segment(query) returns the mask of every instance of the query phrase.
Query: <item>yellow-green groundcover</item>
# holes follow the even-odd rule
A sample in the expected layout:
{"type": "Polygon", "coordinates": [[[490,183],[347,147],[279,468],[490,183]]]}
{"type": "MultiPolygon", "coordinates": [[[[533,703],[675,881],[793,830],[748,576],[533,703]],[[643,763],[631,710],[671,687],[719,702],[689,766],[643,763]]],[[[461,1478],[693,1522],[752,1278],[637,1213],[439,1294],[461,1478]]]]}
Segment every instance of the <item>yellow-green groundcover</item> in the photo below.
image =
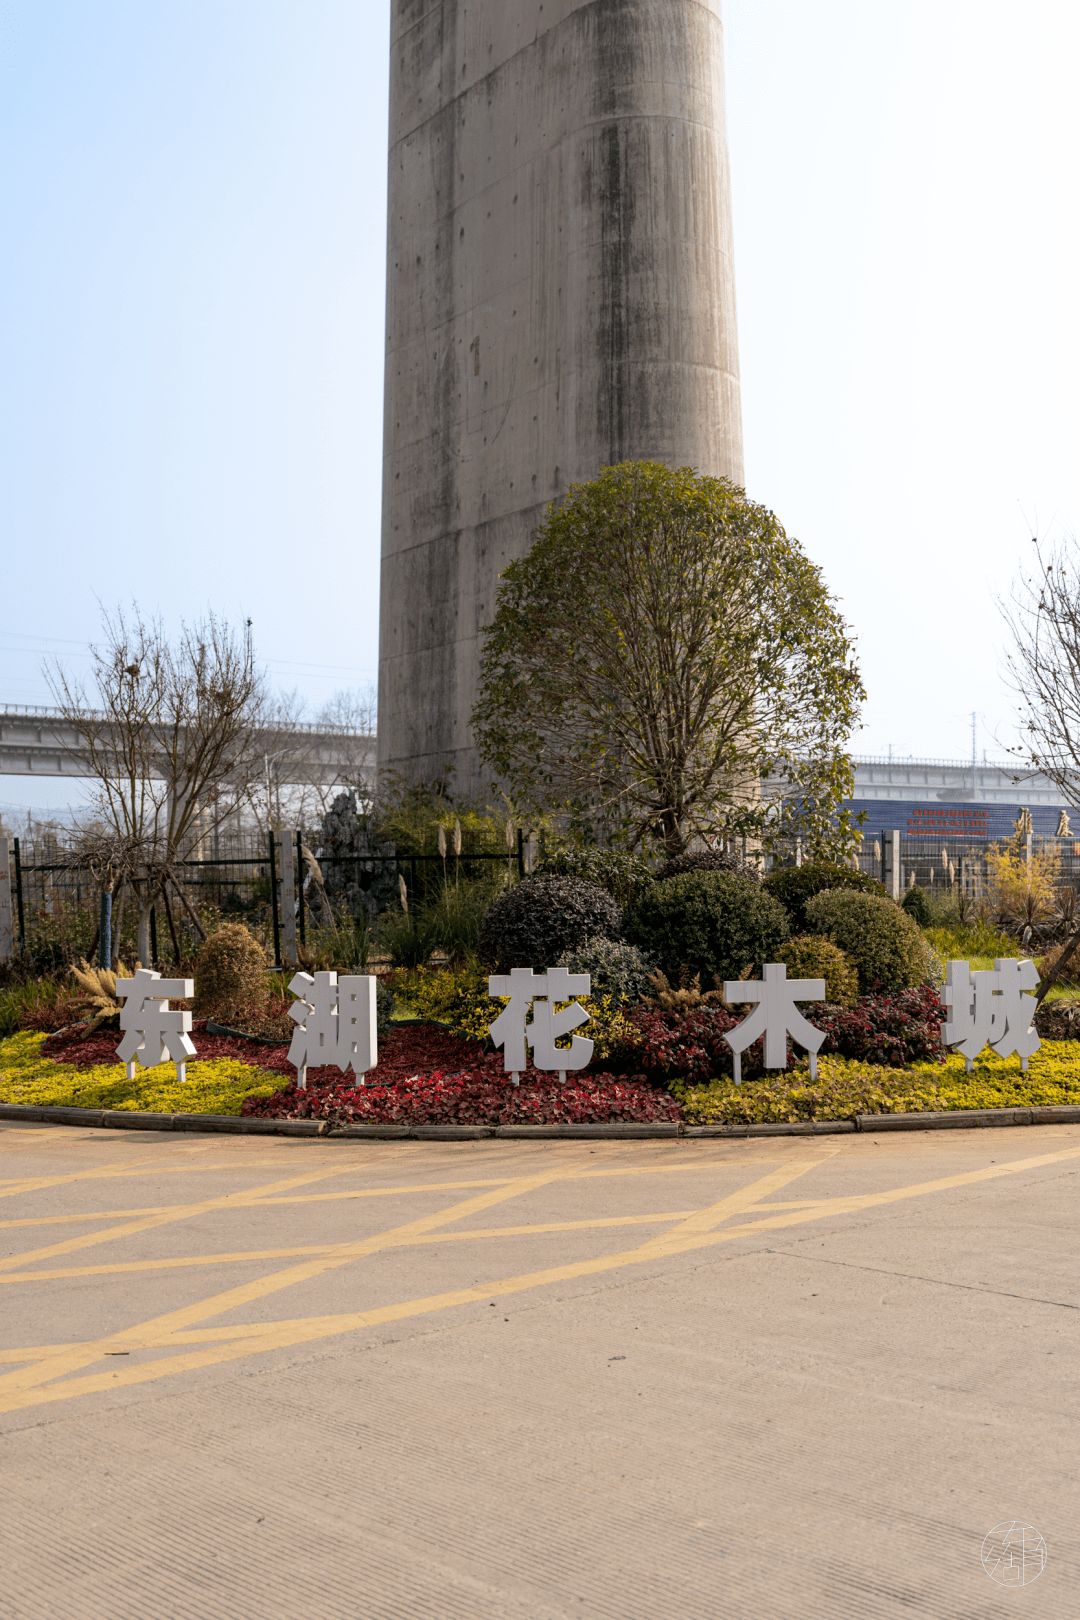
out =
{"type": "MultiPolygon", "coordinates": [[[[855,1115],[1080,1103],[1080,1042],[1048,1042],[1031,1058],[1028,1073],[1021,1072],[1019,1058],[1001,1059],[986,1051],[968,1076],[962,1058],[951,1055],[944,1065],[924,1061],[901,1071],[833,1057],[821,1058],[817,1082],[811,1081],[804,1061],[791,1071],[735,1087],[731,1080],[715,1081],[707,1087],[673,1088],[688,1123],[751,1123],[846,1118],[855,1115]]],[[[180,1086],[171,1063],[138,1072],[130,1083],[122,1063],[87,1069],[56,1063],[39,1056],[45,1035],[21,1031],[0,1044],[0,1103],[238,1115],[245,1095],[267,1096],[282,1086],[285,1077],[230,1058],[193,1062],[187,1066],[188,1081],[180,1086]]]]}
{"type": "Polygon", "coordinates": [[[901,1070],[833,1057],[819,1059],[817,1082],[811,1080],[805,1058],[796,1070],[736,1087],[731,1080],[715,1081],[709,1086],[690,1089],[673,1088],[688,1123],[753,1123],[846,1118],[856,1114],[880,1114],[1080,1103],[1080,1042],[1047,1042],[1030,1060],[1025,1074],[1017,1057],[1001,1058],[986,1049],[968,1075],[962,1056],[951,1054],[944,1064],[924,1060],[901,1070]]]}
{"type": "Polygon", "coordinates": [[[268,1096],[285,1084],[285,1077],[233,1059],[194,1060],[186,1066],[187,1081],[179,1084],[173,1063],[137,1070],[133,1082],[127,1079],[125,1066],[119,1062],[85,1069],[40,1057],[46,1035],[35,1032],[18,1032],[0,1044],[0,1102],[42,1106],[66,1106],[147,1112],[240,1115],[242,1101],[248,1095],[268,1096]]]}

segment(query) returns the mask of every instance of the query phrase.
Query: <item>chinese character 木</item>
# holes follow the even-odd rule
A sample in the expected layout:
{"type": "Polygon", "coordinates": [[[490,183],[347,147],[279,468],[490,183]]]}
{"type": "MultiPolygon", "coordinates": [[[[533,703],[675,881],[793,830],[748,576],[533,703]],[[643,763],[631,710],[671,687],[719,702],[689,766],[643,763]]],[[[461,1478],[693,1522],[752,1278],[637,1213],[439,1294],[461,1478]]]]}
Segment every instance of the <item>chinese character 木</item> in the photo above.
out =
{"type": "Polygon", "coordinates": [[[787,980],[785,963],[764,965],[764,981],[727,981],[724,986],[725,1000],[736,1002],[757,1002],[757,1007],[734,1029],[723,1036],[734,1053],[734,1077],[736,1085],[741,1083],[741,1053],[755,1040],[764,1033],[764,1067],[783,1070],[787,1065],[787,1038],[789,1034],[810,1053],[810,1070],[812,1079],[817,1079],[817,1054],[825,1034],[810,1024],[796,1008],[795,1001],[819,1001],[825,998],[826,987],[824,979],[787,980]]]}
{"type": "Polygon", "coordinates": [[[572,974],[565,968],[552,968],[538,975],[528,968],[516,968],[508,975],[489,976],[489,996],[510,998],[508,1004],[488,1028],[492,1042],[504,1048],[504,1066],[515,1086],[526,1066],[526,1047],[532,1046],[534,1066],[540,1070],[557,1072],[564,1083],[567,1071],[584,1068],[592,1058],[594,1042],[572,1035],[570,1049],[556,1047],[555,1042],[588,1019],[588,1013],[576,1001],[557,1012],[554,1004],[580,994],[589,995],[591,982],[589,974],[572,974]],[[525,1023],[531,1005],[533,1021],[525,1023]]]}
{"type": "Polygon", "coordinates": [[[352,1068],[361,1087],[365,1084],[364,1074],[378,1064],[376,982],[374,976],[341,976],[331,971],[319,971],[312,975],[298,971],[288,985],[297,998],[288,1011],[296,1025],[287,1058],[298,1070],[297,1088],[306,1089],[308,1066],[331,1065],[345,1071],[352,1068]]]}
{"type": "Polygon", "coordinates": [[[120,1013],[120,1026],[125,1035],[116,1054],[126,1064],[128,1080],[135,1078],[135,1059],[144,1068],[155,1066],[170,1059],[175,1063],[178,1081],[185,1082],[186,1061],[196,1056],[196,1049],[190,1038],[192,1018],[191,1012],[169,1009],[169,997],[191,997],[194,988],[192,979],[164,979],[155,971],[139,968],[132,979],[118,979],[116,983],[117,998],[123,1001],[120,1013]]]}

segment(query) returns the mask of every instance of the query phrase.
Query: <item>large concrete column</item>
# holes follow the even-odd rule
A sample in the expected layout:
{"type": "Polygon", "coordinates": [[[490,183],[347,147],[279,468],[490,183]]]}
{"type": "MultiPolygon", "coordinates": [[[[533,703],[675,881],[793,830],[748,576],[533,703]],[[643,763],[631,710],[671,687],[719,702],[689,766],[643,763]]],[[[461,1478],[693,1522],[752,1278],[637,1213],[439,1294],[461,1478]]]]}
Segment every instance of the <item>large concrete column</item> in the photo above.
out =
{"type": "Polygon", "coordinates": [[[720,0],[392,0],[389,220],[378,764],[429,779],[451,764],[454,792],[475,792],[484,782],[470,732],[482,626],[491,620],[500,570],[527,551],[547,504],[606,464],[650,457],[743,481],[729,177],[725,134],[720,0]]]}

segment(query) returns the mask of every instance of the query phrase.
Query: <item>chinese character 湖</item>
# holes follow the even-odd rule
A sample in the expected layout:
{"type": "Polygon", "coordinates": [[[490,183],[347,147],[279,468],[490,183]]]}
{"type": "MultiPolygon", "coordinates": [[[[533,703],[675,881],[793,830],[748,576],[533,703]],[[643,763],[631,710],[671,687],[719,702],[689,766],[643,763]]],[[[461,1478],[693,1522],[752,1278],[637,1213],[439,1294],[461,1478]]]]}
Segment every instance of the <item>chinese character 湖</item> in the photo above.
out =
{"type": "Polygon", "coordinates": [[[312,975],[298,971],[288,985],[297,998],[288,1011],[296,1025],[287,1058],[298,1069],[297,1088],[306,1088],[308,1066],[331,1065],[345,1071],[352,1068],[361,1086],[365,1085],[364,1074],[377,1065],[377,1022],[376,981],[374,976],[339,976],[333,971],[319,971],[312,975]]]}

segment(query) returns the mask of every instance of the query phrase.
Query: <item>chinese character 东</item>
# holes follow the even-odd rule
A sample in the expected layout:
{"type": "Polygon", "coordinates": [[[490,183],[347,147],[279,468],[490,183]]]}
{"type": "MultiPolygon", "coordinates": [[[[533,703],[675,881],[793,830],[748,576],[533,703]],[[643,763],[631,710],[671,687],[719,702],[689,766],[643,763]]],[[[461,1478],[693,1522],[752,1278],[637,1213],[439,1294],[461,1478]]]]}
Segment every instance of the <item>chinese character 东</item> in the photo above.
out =
{"type": "Polygon", "coordinates": [[[185,1082],[186,1060],[196,1056],[196,1049],[190,1038],[192,1015],[189,1011],[169,1010],[169,997],[190,997],[194,991],[193,981],[185,979],[165,980],[155,971],[138,967],[133,979],[117,979],[116,994],[123,1002],[120,1014],[120,1027],[125,1033],[116,1055],[126,1064],[128,1080],[134,1080],[136,1058],[142,1067],[152,1067],[171,1059],[176,1065],[178,1081],[185,1082]]]}
{"type": "Polygon", "coordinates": [[[319,971],[312,976],[303,972],[296,972],[288,987],[298,998],[289,1009],[289,1015],[298,1026],[294,1031],[287,1058],[298,1069],[297,1086],[306,1089],[308,1066],[332,1065],[344,1071],[352,1068],[361,1086],[365,1085],[364,1074],[377,1065],[376,979],[372,976],[338,976],[335,971],[319,971]]]}
{"type": "Polygon", "coordinates": [[[951,1016],[941,1027],[941,1038],[947,1046],[956,1048],[964,1056],[967,1073],[987,1042],[999,1056],[1020,1055],[1022,1069],[1027,1070],[1029,1057],[1041,1047],[1041,1041],[1031,1024],[1038,1005],[1033,995],[1023,993],[1037,989],[1039,973],[1032,960],[996,959],[994,970],[971,971],[968,961],[950,961],[947,966],[943,1000],[951,1016]]]}
{"type": "Polygon", "coordinates": [[[787,1064],[787,1038],[789,1034],[810,1053],[810,1070],[812,1079],[817,1079],[817,1054],[825,1034],[810,1024],[796,1008],[795,1001],[817,1001],[825,999],[826,988],[824,979],[787,981],[785,963],[764,965],[764,981],[727,981],[724,986],[724,999],[734,1002],[758,1002],[755,1010],[724,1038],[734,1053],[734,1077],[736,1085],[741,1083],[741,1053],[755,1040],[764,1033],[764,1066],[771,1069],[785,1069],[787,1064]]]}
{"type": "Polygon", "coordinates": [[[588,1019],[588,1013],[575,1001],[561,1011],[555,1011],[555,1002],[569,1001],[573,995],[589,995],[591,983],[589,974],[571,974],[566,968],[554,968],[538,975],[531,969],[516,968],[508,975],[490,976],[488,982],[491,997],[510,997],[509,1004],[490,1025],[491,1040],[504,1048],[504,1067],[516,1086],[526,1065],[526,1045],[531,1046],[536,1069],[557,1072],[564,1083],[567,1071],[584,1068],[592,1058],[594,1042],[572,1035],[570,1049],[556,1047],[555,1042],[588,1019]],[[531,1023],[525,1023],[530,1006],[533,1014],[531,1023]]]}

